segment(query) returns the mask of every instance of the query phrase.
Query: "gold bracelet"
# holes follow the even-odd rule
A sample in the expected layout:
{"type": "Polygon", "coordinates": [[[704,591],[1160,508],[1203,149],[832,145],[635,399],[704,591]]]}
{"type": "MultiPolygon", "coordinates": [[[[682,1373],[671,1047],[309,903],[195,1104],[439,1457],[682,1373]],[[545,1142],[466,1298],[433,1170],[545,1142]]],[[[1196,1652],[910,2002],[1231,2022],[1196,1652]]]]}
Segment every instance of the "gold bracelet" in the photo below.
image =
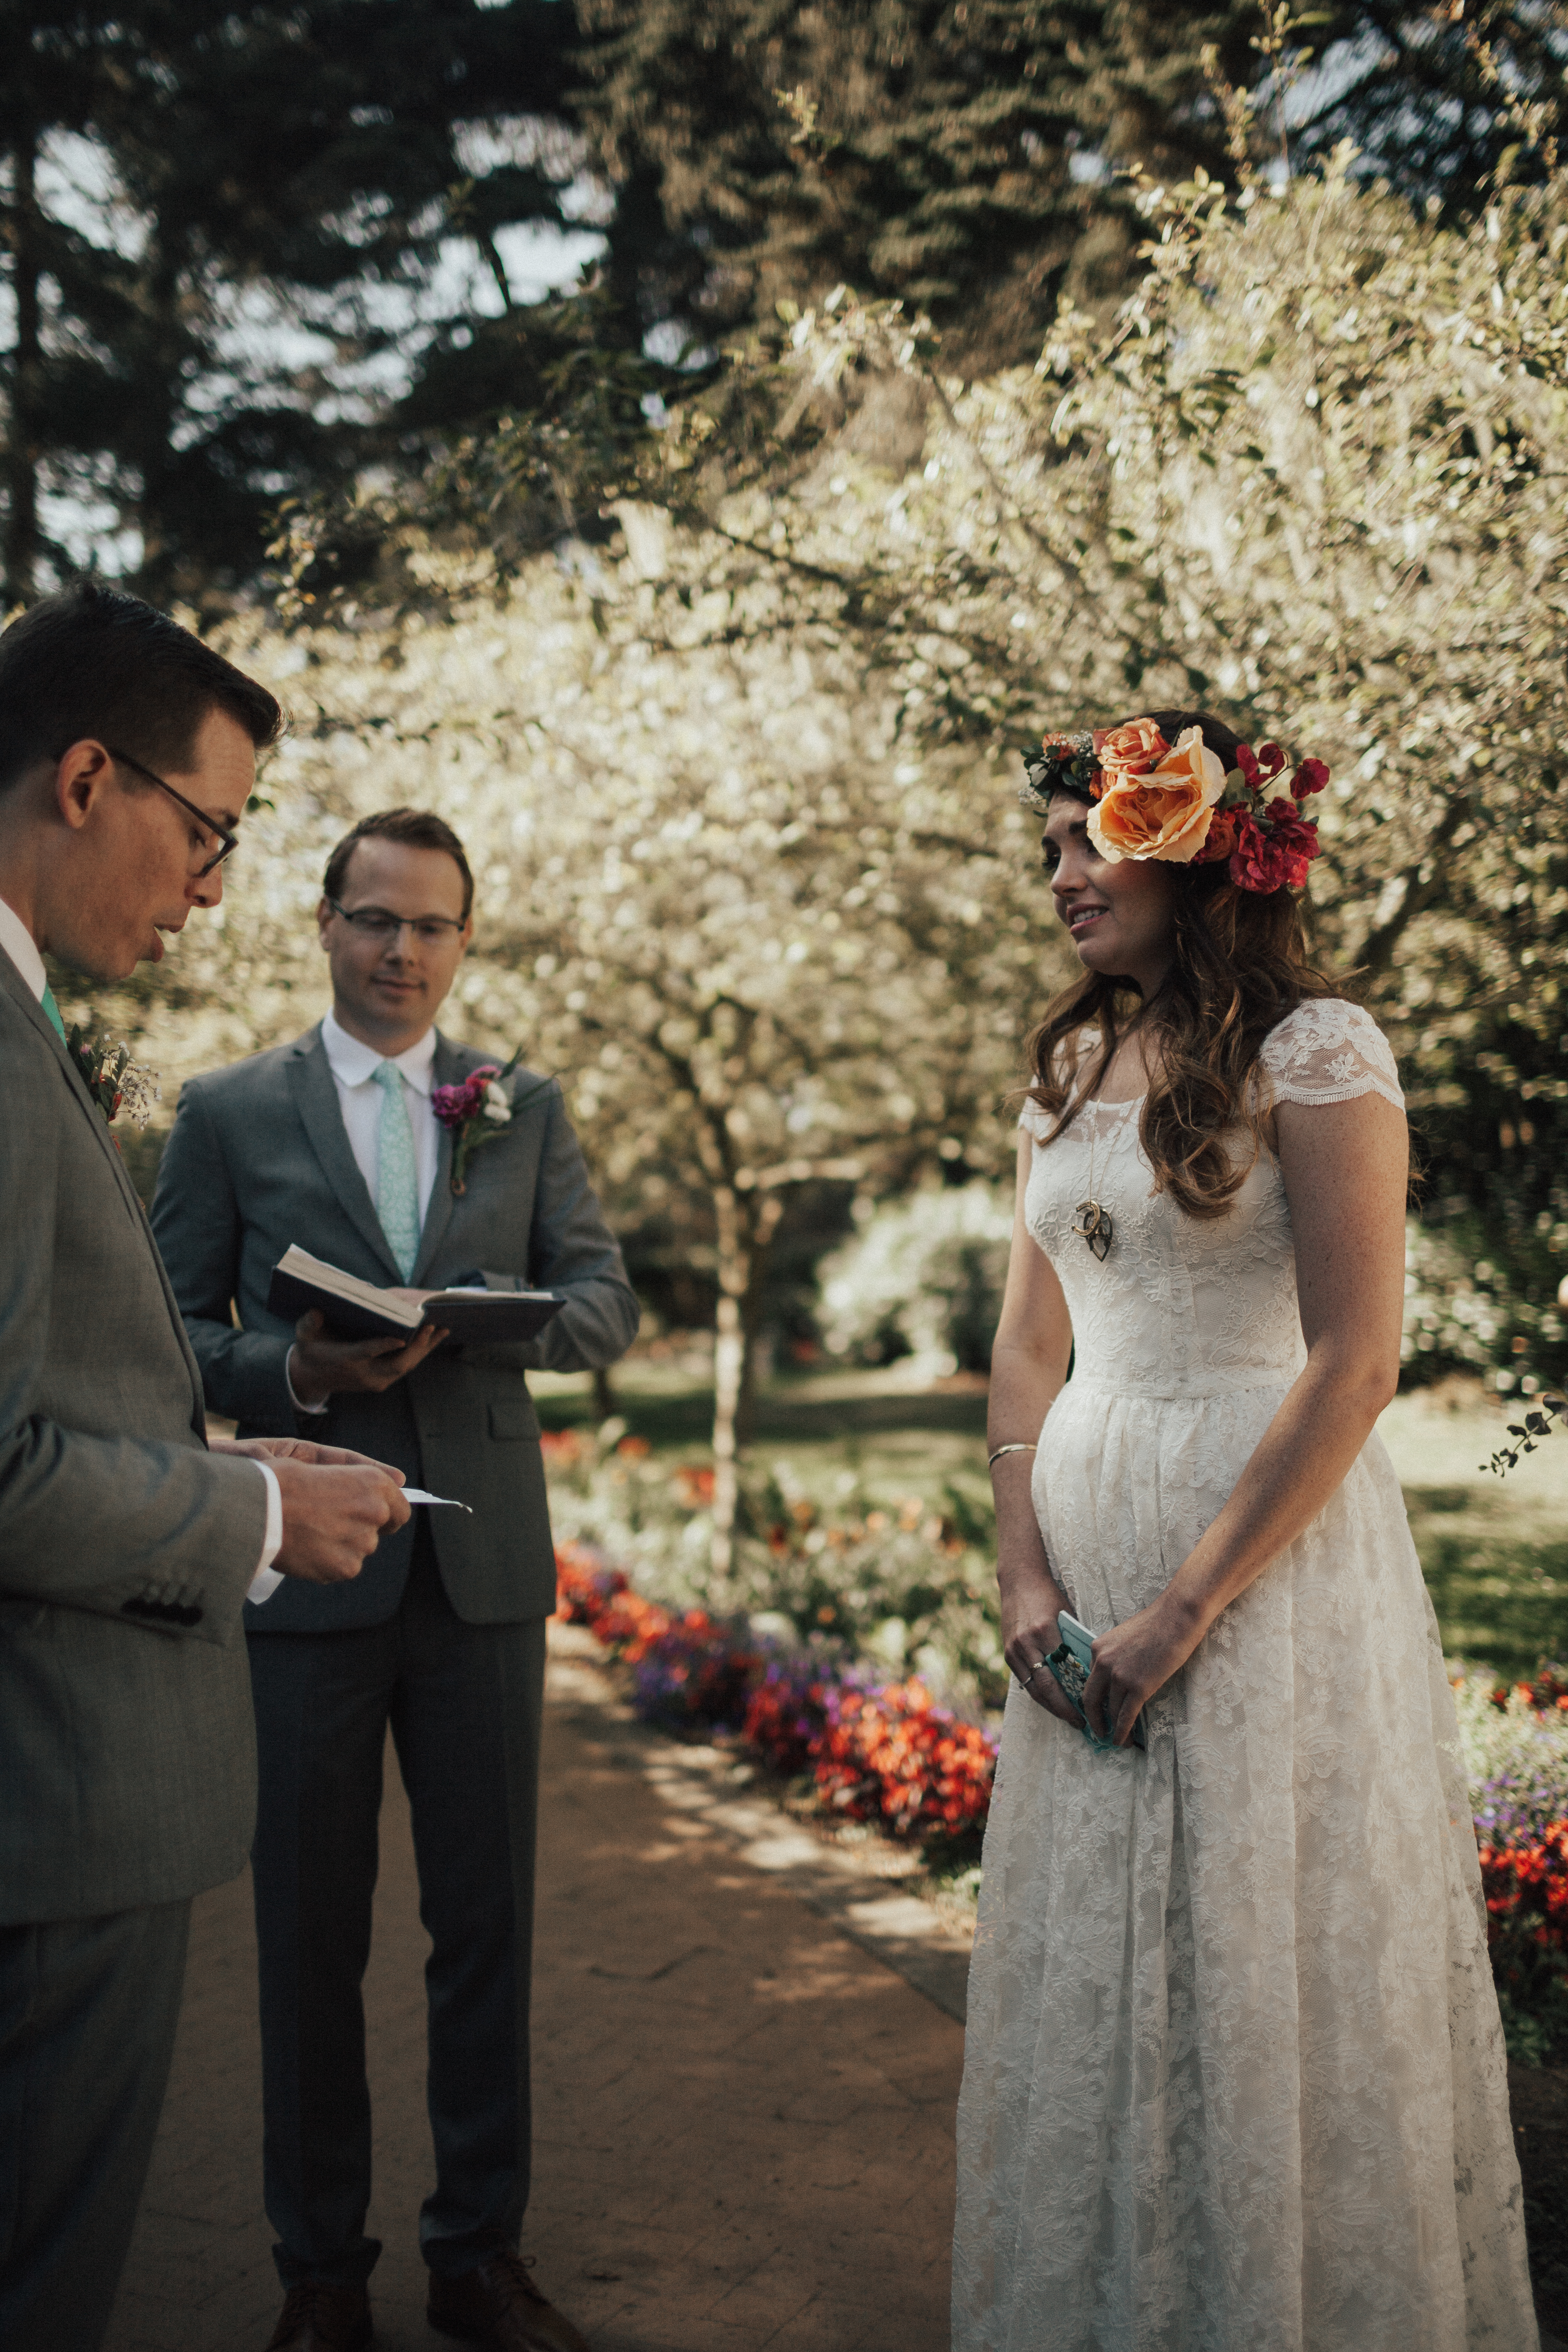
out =
{"type": "Polygon", "coordinates": [[[1001,1445],[988,1454],[988,1469],[994,1466],[998,1460],[1007,1454],[1025,1452],[1033,1453],[1037,1451],[1037,1444],[1026,1442],[1013,1442],[1001,1445]]]}

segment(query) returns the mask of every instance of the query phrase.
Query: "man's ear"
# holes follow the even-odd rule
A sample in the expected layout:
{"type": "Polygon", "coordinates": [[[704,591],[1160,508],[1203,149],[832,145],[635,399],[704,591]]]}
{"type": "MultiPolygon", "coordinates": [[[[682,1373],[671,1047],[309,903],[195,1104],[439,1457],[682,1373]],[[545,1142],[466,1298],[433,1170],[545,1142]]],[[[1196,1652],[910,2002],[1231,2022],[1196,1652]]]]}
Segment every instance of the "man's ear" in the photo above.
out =
{"type": "Polygon", "coordinates": [[[328,926],[334,911],[329,900],[323,896],[319,902],[316,913],[318,924],[318,938],[321,948],[326,951],[328,945],[328,926]]]}
{"type": "Polygon", "coordinates": [[[94,803],[101,798],[110,781],[112,761],[105,746],[92,739],[84,739],[69,746],[55,765],[52,788],[53,803],[61,819],[71,830],[79,832],[89,821],[94,803]]]}

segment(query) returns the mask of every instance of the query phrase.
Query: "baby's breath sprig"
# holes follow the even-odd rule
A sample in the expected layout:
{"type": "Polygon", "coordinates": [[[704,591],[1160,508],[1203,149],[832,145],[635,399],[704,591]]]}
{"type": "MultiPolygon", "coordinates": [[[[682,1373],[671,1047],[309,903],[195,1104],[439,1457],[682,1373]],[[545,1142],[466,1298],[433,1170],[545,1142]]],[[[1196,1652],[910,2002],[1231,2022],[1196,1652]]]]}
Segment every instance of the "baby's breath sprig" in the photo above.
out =
{"type": "Polygon", "coordinates": [[[86,1041],[79,1024],[73,1024],[67,1045],[105,1122],[111,1124],[122,1108],[140,1131],[145,1132],[153,1105],[162,1099],[158,1071],[134,1062],[129,1044],[122,1040],[115,1044],[86,1041]]]}

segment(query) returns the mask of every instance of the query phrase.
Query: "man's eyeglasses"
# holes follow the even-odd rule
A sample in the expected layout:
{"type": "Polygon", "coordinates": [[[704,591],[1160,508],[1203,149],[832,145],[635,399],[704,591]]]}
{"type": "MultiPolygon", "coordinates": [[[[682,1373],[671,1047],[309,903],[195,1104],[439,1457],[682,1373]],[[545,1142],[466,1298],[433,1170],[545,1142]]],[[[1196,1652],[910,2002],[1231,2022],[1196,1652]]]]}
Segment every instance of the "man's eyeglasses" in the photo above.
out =
{"type": "Polygon", "coordinates": [[[424,947],[438,947],[466,929],[466,920],[439,918],[404,919],[378,907],[346,909],[335,899],[329,898],[326,902],[334,913],[367,940],[384,944],[395,940],[406,928],[424,947]]]}
{"type": "Polygon", "coordinates": [[[238,836],[217,823],[209,815],[186,799],[163,778],[132,756],[111,746],[104,745],[111,759],[133,770],[143,778],[157,786],[197,821],[206,835],[216,837],[220,845],[199,868],[197,878],[204,878],[233,853],[238,845],[238,836]]]}

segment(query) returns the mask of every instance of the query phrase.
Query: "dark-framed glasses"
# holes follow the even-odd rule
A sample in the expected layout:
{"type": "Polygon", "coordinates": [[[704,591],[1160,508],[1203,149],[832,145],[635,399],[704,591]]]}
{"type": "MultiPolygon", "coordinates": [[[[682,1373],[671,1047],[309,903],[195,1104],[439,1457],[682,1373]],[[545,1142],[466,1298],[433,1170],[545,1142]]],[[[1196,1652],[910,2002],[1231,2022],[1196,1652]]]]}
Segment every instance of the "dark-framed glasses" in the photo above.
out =
{"type": "Polygon", "coordinates": [[[331,910],[364,938],[381,944],[391,944],[406,929],[424,946],[438,948],[466,929],[466,919],[429,917],[416,919],[401,918],[388,910],[374,906],[349,910],[334,898],[326,898],[331,910]]]}
{"type": "Polygon", "coordinates": [[[132,755],[105,743],[104,748],[114,761],[130,768],[159,788],[197,821],[206,834],[218,839],[219,846],[198,869],[197,878],[204,878],[216,868],[238,845],[238,835],[225,827],[179,793],[163,778],[132,755]]]}

